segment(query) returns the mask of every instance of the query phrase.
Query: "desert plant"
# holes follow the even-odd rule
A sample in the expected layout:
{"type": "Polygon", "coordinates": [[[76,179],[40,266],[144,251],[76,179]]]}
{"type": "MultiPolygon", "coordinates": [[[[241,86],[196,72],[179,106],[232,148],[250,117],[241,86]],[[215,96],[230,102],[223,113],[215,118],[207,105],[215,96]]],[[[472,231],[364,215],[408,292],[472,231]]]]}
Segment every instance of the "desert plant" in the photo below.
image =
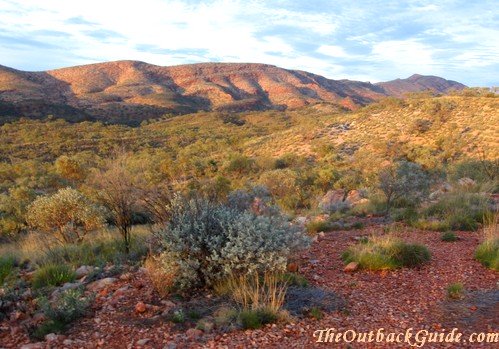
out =
{"type": "Polygon", "coordinates": [[[60,190],[53,195],[38,197],[28,208],[27,217],[27,221],[30,226],[42,232],[55,235],[59,241],[65,243],[80,242],[88,232],[95,230],[103,226],[104,222],[104,218],[102,212],[85,197],[79,192],[71,188],[66,188],[60,190]]]}
{"type": "Polygon", "coordinates": [[[473,231],[478,229],[479,225],[483,222],[483,217],[487,215],[488,211],[488,196],[483,194],[460,191],[454,191],[441,196],[440,200],[427,207],[424,211],[425,216],[434,218],[445,223],[446,230],[469,230],[473,231]]]}
{"type": "Polygon", "coordinates": [[[0,259],[0,286],[2,285],[9,275],[13,272],[16,262],[15,258],[10,256],[1,256],[0,259]]]}
{"type": "Polygon", "coordinates": [[[447,231],[441,234],[441,241],[448,242],[453,242],[459,240],[458,236],[453,232],[451,231],[447,231]]]}
{"type": "Polygon", "coordinates": [[[463,284],[459,282],[457,282],[451,284],[447,286],[447,297],[454,300],[462,298],[465,290],[463,284]]]}
{"type": "Polygon", "coordinates": [[[176,260],[178,268],[177,284],[181,287],[212,285],[216,281],[234,274],[241,275],[269,271],[285,271],[288,256],[298,249],[306,247],[310,240],[298,227],[291,225],[281,214],[263,215],[258,215],[250,211],[241,211],[200,199],[186,200],[178,197],[173,201],[171,218],[166,228],[158,233],[158,238],[164,251],[168,252],[176,260]]]}
{"type": "Polygon", "coordinates": [[[35,337],[42,338],[49,333],[58,333],[64,331],[70,323],[85,315],[91,302],[91,298],[84,297],[82,290],[78,289],[65,290],[52,302],[45,298],[41,298],[39,302],[41,306],[40,307],[47,319],[35,332],[35,337]]]}
{"type": "Polygon", "coordinates": [[[319,307],[314,307],[310,309],[309,314],[312,317],[317,320],[318,320],[322,319],[324,315],[322,311],[319,307]]]}
{"type": "Polygon", "coordinates": [[[256,310],[244,310],[240,312],[239,317],[241,324],[244,329],[257,329],[263,326],[263,325],[275,322],[279,317],[272,311],[268,309],[258,309],[256,310]]]}
{"type": "Polygon", "coordinates": [[[67,282],[75,281],[75,274],[73,270],[68,266],[64,264],[57,265],[53,264],[49,264],[39,267],[35,272],[33,276],[32,284],[35,289],[37,289],[49,286],[59,286],[67,282]]]}
{"type": "Polygon", "coordinates": [[[331,230],[331,223],[327,220],[316,220],[309,222],[306,226],[307,231],[310,235],[314,235],[320,232],[326,232],[330,230],[331,230]]]}
{"type": "Polygon", "coordinates": [[[359,263],[360,268],[371,270],[393,269],[401,267],[416,267],[428,261],[431,256],[429,251],[425,246],[417,244],[409,244],[402,241],[389,235],[378,237],[371,237],[368,242],[354,245],[345,251],[342,255],[343,260],[347,263],[351,262],[355,262],[359,263]]]}
{"type": "Polygon", "coordinates": [[[477,248],[475,252],[475,258],[479,261],[485,266],[493,270],[499,271],[499,235],[498,224],[499,214],[495,214],[495,215],[486,219],[486,224],[483,229],[483,241],[477,248]]]}
{"type": "Polygon", "coordinates": [[[108,210],[111,214],[114,223],[118,229],[124,243],[124,249],[127,254],[130,250],[131,240],[131,230],[133,223],[134,212],[138,211],[141,201],[140,202],[141,193],[138,176],[134,176],[127,165],[129,159],[126,155],[122,155],[111,162],[106,170],[95,173],[91,180],[93,186],[98,199],[108,210]]]}
{"type": "Polygon", "coordinates": [[[165,252],[160,255],[156,256],[150,256],[145,260],[144,265],[147,271],[153,286],[158,293],[161,297],[165,297],[174,289],[175,285],[175,278],[177,274],[177,269],[175,261],[168,257],[167,252],[165,252]]]}
{"type": "Polygon", "coordinates": [[[415,203],[419,202],[428,192],[430,184],[429,176],[422,168],[419,164],[405,161],[402,161],[392,166],[384,169],[379,173],[379,187],[386,197],[386,213],[388,213],[394,202],[401,199],[415,203]]]}

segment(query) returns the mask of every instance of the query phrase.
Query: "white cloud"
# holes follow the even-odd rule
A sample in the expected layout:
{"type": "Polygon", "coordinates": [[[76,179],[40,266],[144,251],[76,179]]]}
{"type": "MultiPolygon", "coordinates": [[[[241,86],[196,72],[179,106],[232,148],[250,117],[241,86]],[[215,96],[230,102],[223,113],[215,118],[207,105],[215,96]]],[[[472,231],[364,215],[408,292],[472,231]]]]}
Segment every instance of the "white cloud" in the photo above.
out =
{"type": "Polygon", "coordinates": [[[421,66],[428,66],[434,63],[432,56],[434,51],[428,46],[415,40],[392,40],[390,41],[385,41],[374,44],[372,51],[373,58],[379,61],[390,62],[398,65],[421,66]]]}
{"type": "Polygon", "coordinates": [[[343,48],[339,46],[329,45],[321,45],[316,51],[319,53],[329,56],[333,57],[346,58],[350,56],[343,48]]]}

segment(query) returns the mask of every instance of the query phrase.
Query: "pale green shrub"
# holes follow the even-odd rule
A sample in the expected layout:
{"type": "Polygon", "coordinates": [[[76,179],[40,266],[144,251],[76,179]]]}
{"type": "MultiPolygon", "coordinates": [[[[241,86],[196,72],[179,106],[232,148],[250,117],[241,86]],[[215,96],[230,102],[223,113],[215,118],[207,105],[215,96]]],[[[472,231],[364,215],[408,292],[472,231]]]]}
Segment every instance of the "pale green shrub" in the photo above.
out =
{"type": "Polygon", "coordinates": [[[287,264],[288,256],[297,250],[306,247],[310,240],[300,228],[292,225],[280,214],[274,212],[267,215],[257,215],[250,211],[238,210],[204,200],[186,200],[177,197],[172,203],[172,212],[170,221],[164,229],[159,233],[162,249],[168,253],[169,258],[175,257],[178,274],[176,282],[178,288],[184,288],[194,286],[212,285],[216,281],[231,275],[243,275],[256,272],[275,271],[284,271],[287,264]]]}

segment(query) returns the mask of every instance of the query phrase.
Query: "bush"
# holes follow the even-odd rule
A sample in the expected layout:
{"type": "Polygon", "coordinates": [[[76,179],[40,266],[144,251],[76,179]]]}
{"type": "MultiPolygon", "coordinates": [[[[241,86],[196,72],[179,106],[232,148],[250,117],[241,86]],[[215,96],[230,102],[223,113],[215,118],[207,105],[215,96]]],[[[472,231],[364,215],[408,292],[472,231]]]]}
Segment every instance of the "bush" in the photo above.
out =
{"type": "Polygon", "coordinates": [[[243,328],[246,329],[257,329],[261,327],[266,324],[272,323],[276,321],[278,317],[274,312],[268,309],[259,309],[257,310],[248,310],[242,311],[239,315],[240,320],[243,328]]]}
{"type": "Polygon", "coordinates": [[[446,221],[434,220],[419,219],[411,224],[413,226],[419,229],[424,230],[436,231],[443,232],[447,231],[451,228],[450,224],[446,221]]]}
{"type": "Polygon", "coordinates": [[[421,165],[412,162],[402,161],[388,168],[383,169],[379,175],[379,187],[385,196],[386,198],[386,214],[395,202],[401,200],[407,202],[411,202],[411,206],[420,202],[425,196],[429,190],[430,184],[430,179],[428,174],[422,169],[421,165]]]}
{"type": "Polygon", "coordinates": [[[475,258],[485,266],[495,271],[499,271],[499,247],[498,222],[499,214],[495,214],[492,218],[489,219],[486,225],[483,229],[483,241],[477,248],[475,252],[475,258]]]}
{"type": "Polygon", "coordinates": [[[316,220],[318,221],[313,221],[309,222],[306,226],[307,231],[310,235],[314,235],[320,232],[326,232],[330,230],[331,230],[331,225],[329,221],[325,220],[316,220]]]}
{"type": "Polygon", "coordinates": [[[158,256],[149,256],[144,263],[144,267],[145,267],[151,280],[153,286],[158,293],[161,297],[165,297],[174,289],[175,279],[177,274],[177,270],[175,266],[175,262],[170,259],[167,253],[164,253],[158,256]]]}
{"type": "Polygon", "coordinates": [[[84,291],[77,289],[63,291],[55,301],[51,303],[45,298],[40,299],[41,308],[48,320],[41,325],[35,332],[35,337],[42,339],[47,333],[56,333],[64,331],[70,323],[85,315],[92,300],[83,296],[83,292],[84,291]]]}
{"type": "Polygon", "coordinates": [[[158,238],[164,251],[168,253],[171,258],[175,259],[178,270],[178,276],[176,280],[176,287],[183,289],[195,286],[212,286],[216,281],[233,275],[243,275],[258,272],[285,271],[288,257],[298,249],[306,247],[311,240],[298,227],[292,225],[280,214],[258,215],[250,211],[242,211],[204,200],[184,200],[177,197],[172,203],[171,218],[165,229],[159,232],[158,238]]]}
{"type": "Polygon", "coordinates": [[[16,262],[16,260],[12,257],[3,256],[1,257],[0,258],[0,286],[2,285],[9,275],[13,272],[16,262]]]}
{"type": "Polygon", "coordinates": [[[389,235],[379,237],[373,237],[366,242],[352,246],[342,254],[342,258],[346,263],[355,262],[359,263],[359,267],[363,269],[374,270],[393,269],[401,267],[416,267],[430,260],[431,256],[429,251],[425,246],[417,244],[409,244],[394,238],[389,235]]]}
{"type": "Polygon", "coordinates": [[[483,217],[487,215],[488,211],[488,197],[483,194],[464,192],[449,192],[442,196],[439,201],[431,205],[424,211],[424,216],[436,218],[441,221],[446,222],[446,230],[457,230],[474,231],[478,229],[479,224],[483,223],[483,217]]]}
{"type": "Polygon", "coordinates": [[[450,299],[456,300],[457,299],[461,299],[463,296],[464,291],[464,287],[462,283],[458,282],[456,283],[450,284],[447,288],[447,297],[450,299]]]}
{"type": "Polygon", "coordinates": [[[27,221],[30,226],[44,233],[51,234],[55,236],[60,242],[66,243],[81,242],[83,238],[88,232],[102,227],[104,223],[104,218],[101,210],[95,206],[84,196],[79,192],[71,188],[65,188],[50,196],[43,196],[36,199],[28,208],[27,217],[27,221]]]}
{"type": "Polygon", "coordinates": [[[75,274],[73,270],[67,265],[63,264],[59,265],[52,264],[48,264],[41,267],[35,271],[32,282],[33,287],[37,289],[49,286],[59,286],[67,282],[71,282],[75,280],[75,274]]]}
{"type": "Polygon", "coordinates": [[[453,232],[449,231],[445,231],[447,232],[442,233],[441,237],[441,241],[448,242],[454,242],[459,240],[458,236],[453,232]]]}

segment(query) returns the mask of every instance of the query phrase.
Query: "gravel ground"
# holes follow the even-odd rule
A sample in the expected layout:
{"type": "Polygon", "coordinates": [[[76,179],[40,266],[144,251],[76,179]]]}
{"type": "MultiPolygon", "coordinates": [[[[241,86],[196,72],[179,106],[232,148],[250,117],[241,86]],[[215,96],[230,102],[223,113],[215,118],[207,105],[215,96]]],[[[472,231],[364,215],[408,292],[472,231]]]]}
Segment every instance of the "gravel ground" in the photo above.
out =
{"type": "MultiPolygon", "coordinates": [[[[426,244],[432,253],[432,261],[421,268],[379,272],[358,271],[354,273],[344,273],[340,254],[360,236],[381,232],[382,226],[371,226],[362,230],[330,232],[316,242],[301,258],[300,272],[309,279],[311,284],[343,299],[346,305],[343,310],[326,313],[321,320],[309,318],[296,319],[288,323],[270,325],[258,330],[240,330],[224,333],[216,329],[205,332],[195,329],[193,324],[187,325],[174,324],[166,320],[167,313],[176,306],[177,300],[161,300],[152,289],[145,275],[141,272],[123,275],[118,281],[101,291],[94,302],[93,316],[84,318],[75,323],[65,336],[54,336],[51,340],[32,344],[31,348],[300,348],[326,347],[349,348],[409,348],[409,344],[339,343],[317,343],[313,333],[320,329],[332,328],[336,333],[351,330],[358,332],[376,331],[383,327],[385,335],[390,332],[403,333],[408,329],[448,332],[456,326],[466,340],[472,332],[498,332],[499,316],[498,291],[499,273],[486,269],[473,259],[473,252],[479,242],[479,233],[457,232],[460,241],[449,243],[440,241],[440,233],[412,230],[399,233],[405,240],[426,244]],[[449,302],[446,298],[446,287],[453,282],[462,282],[468,295],[462,300],[449,302]],[[137,311],[139,301],[146,306],[137,311]]],[[[26,332],[15,320],[0,322],[0,348],[17,348],[29,342],[26,332]]],[[[473,344],[462,342],[458,344],[442,344],[428,343],[422,348],[496,348],[497,344],[473,344]]],[[[206,305],[212,301],[206,298],[206,305]]]]}

